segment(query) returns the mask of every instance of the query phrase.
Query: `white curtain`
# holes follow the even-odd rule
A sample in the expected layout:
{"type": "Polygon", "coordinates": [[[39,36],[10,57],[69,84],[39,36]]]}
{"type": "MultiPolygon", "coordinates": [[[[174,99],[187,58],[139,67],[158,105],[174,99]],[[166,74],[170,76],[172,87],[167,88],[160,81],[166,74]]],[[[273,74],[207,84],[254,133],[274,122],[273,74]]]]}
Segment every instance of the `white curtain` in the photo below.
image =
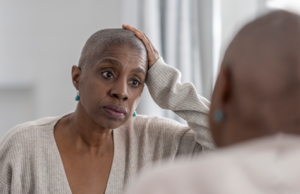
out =
{"type": "MultiPolygon", "coordinates": [[[[211,4],[209,1],[193,0],[124,0],[122,18],[124,24],[128,24],[137,28],[146,34],[164,59],[167,64],[176,68],[182,72],[182,82],[192,82],[195,86],[199,94],[203,95],[209,99],[212,89],[212,65],[211,67],[212,55],[211,46],[204,45],[211,45],[212,39],[211,32],[212,28],[211,23],[212,19],[211,4]],[[201,51],[206,54],[205,58],[201,60],[201,51]],[[200,38],[204,40],[202,46],[200,38]],[[200,28],[203,33],[200,35],[200,28]],[[203,10],[204,7],[209,10],[203,10]],[[207,29],[202,30],[203,27],[207,29]]],[[[138,114],[162,116],[177,120],[183,123],[186,122],[170,111],[162,110],[152,99],[146,87],[139,105],[137,109],[138,114]]]]}

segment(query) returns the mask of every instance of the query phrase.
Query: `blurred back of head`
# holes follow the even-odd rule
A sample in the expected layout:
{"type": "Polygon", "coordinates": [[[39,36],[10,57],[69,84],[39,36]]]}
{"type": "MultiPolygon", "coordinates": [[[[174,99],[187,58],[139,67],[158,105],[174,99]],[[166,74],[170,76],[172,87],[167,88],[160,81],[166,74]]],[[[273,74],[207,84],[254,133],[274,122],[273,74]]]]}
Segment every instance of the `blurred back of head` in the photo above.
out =
{"type": "Polygon", "coordinates": [[[257,137],[264,136],[280,132],[298,134],[300,134],[300,92],[299,88],[300,80],[300,16],[284,11],[277,11],[266,15],[246,25],[235,37],[226,51],[213,96],[212,101],[210,118],[210,122],[217,145],[223,146],[257,137]],[[214,113],[218,108],[224,111],[224,120],[221,122],[214,121],[214,113]]]}

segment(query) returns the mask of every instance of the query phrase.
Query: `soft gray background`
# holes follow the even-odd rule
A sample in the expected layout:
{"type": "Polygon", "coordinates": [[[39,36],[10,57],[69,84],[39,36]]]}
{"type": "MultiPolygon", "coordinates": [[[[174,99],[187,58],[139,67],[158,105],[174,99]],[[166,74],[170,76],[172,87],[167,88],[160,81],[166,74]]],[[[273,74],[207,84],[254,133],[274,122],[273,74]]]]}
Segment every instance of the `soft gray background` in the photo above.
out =
{"type": "MultiPolygon", "coordinates": [[[[49,1],[31,0],[0,0],[0,132],[0,140],[9,129],[17,124],[43,117],[61,115],[73,111],[76,105],[74,88],[71,81],[71,65],[77,65],[81,50],[88,37],[97,30],[105,28],[119,28],[123,22],[131,24],[135,22],[129,17],[138,8],[135,3],[139,1],[146,3],[161,2],[157,0],[75,0],[66,0],[62,1],[54,0],[49,1]]],[[[200,87],[199,92],[209,99],[212,89],[225,48],[239,28],[247,22],[266,12],[271,8],[292,9],[297,12],[299,5],[299,0],[248,0],[244,1],[238,0],[197,0],[202,5],[196,8],[201,25],[199,36],[201,50],[199,54],[201,58],[201,64],[207,67],[213,66],[209,71],[202,72],[210,84],[208,89],[204,92],[200,87]]],[[[152,112],[140,105],[140,110],[143,114],[164,116],[157,112],[152,112]]],[[[156,11],[147,7],[148,13],[152,13],[156,11]]],[[[152,28],[145,23],[147,29],[152,28]]],[[[173,0],[163,0],[169,3],[173,0]]],[[[148,15],[142,12],[145,18],[148,15]]]]}
{"type": "Polygon", "coordinates": [[[81,50],[87,38],[96,31],[103,28],[121,27],[121,8],[122,4],[121,0],[97,1],[90,0],[80,1],[67,1],[53,0],[49,1],[31,0],[21,1],[23,0],[11,1],[6,1],[0,1],[0,109],[0,140],[10,128],[19,123],[43,117],[61,115],[74,110],[76,103],[74,99],[76,94],[71,81],[71,69],[72,65],[77,65],[81,50]]]}

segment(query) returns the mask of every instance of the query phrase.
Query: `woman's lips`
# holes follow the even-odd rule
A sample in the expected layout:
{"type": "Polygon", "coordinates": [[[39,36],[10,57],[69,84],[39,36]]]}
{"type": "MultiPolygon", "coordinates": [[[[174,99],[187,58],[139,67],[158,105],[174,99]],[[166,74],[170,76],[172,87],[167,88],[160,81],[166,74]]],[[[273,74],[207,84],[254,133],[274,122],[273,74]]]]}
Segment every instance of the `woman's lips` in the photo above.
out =
{"type": "Polygon", "coordinates": [[[125,117],[127,113],[126,109],[125,109],[122,107],[114,105],[106,105],[108,106],[104,106],[103,108],[106,113],[112,117],[117,118],[121,118],[125,117]]]}

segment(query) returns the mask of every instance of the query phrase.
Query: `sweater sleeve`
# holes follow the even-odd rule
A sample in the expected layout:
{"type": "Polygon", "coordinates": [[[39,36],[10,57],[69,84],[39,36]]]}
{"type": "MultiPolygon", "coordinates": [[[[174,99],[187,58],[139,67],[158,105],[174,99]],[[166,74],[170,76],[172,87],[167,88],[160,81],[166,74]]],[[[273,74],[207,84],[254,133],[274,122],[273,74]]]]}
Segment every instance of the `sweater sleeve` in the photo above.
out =
{"type": "Polygon", "coordinates": [[[3,183],[0,183],[0,193],[3,194],[9,194],[10,192],[10,187],[3,183]]]}
{"type": "Polygon", "coordinates": [[[162,58],[159,58],[155,64],[151,68],[148,73],[147,81],[147,85],[150,93],[155,102],[163,109],[171,110],[180,117],[187,121],[189,128],[182,136],[178,146],[178,154],[186,152],[196,152],[208,150],[211,150],[215,147],[208,127],[208,116],[210,102],[202,96],[198,95],[193,83],[181,83],[181,73],[176,69],[165,64],[162,58]]]}
{"type": "Polygon", "coordinates": [[[12,172],[12,160],[13,154],[17,154],[14,152],[12,154],[13,146],[11,146],[12,142],[12,141],[9,135],[7,135],[1,140],[0,145],[0,193],[3,194],[7,194],[11,193],[12,172]]]}

